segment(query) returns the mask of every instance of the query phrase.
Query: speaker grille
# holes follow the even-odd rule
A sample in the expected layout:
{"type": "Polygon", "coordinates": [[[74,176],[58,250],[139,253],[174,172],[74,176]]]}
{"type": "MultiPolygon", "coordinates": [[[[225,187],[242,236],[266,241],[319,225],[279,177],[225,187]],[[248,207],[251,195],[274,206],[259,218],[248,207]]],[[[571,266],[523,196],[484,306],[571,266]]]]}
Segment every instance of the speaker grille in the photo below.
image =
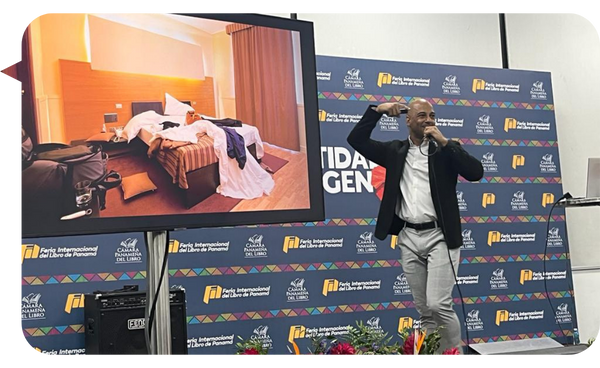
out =
{"type": "MultiPolygon", "coordinates": [[[[146,294],[141,292],[133,293],[120,293],[112,295],[103,295],[101,299],[96,299],[94,294],[85,297],[85,317],[86,325],[85,338],[86,354],[147,354],[144,324],[145,302],[146,294]],[[127,300],[127,305],[116,307],[123,300],[127,300]]],[[[171,319],[172,354],[187,354],[187,329],[185,311],[185,296],[182,290],[177,290],[176,293],[182,293],[171,297],[170,313],[171,319]]]]}

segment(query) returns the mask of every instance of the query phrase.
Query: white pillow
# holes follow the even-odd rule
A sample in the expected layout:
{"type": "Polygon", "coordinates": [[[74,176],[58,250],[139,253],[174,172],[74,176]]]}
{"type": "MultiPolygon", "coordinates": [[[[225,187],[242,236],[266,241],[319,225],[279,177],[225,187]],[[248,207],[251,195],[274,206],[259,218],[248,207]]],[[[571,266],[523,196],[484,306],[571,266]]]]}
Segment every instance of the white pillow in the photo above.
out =
{"type": "Polygon", "coordinates": [[[165,93],[165,97],[166,103],[164,115],[168,115],[185,116],[188,111],[195,111],[191,106],[183,103],[179,101],[167,93],[165,93]]]}
{"type": "Polygon", "coordinates": [[[128,143],[137,136],[142,127],[150,125],[155,125],[159,123],[164,117],[152,110],[138,114],[134,116],[127,124],[124,129],[124,131],[128,139],[128,143]]]}

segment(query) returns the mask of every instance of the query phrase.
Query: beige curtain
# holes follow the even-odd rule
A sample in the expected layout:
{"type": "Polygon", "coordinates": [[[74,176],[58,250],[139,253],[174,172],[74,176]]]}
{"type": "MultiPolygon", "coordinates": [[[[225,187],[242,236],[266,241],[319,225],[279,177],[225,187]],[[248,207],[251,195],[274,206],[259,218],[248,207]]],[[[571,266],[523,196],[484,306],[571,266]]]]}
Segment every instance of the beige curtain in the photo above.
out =
{"type": "Polygon", "coordinates": [[[263,141],[296,151],[300,151],[297,102],[296,100],[292,40],[291,32],[270,28],[235,24],[227,27],[227,31],[232,37],[234,64],[236,100],[236,118],[247,124],[256,126],[263,141]]]}

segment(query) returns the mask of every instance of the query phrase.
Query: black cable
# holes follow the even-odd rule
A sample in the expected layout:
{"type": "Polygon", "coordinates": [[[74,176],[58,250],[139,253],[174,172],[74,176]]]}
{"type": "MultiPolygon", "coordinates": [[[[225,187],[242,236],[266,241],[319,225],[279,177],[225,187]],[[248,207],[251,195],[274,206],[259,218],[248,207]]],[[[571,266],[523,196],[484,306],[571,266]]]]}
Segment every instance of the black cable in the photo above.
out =
{"type": "MultiPolygon", "coordinates": [[[[152,325],[154,317],[155,309],[157,304],[158,296],[162,283],[165,274],[168,256],[169,234],[167,230],[166,235],[165,252],[163,258],[163,262],[161,270],[161,273],[155,294],[155,298],[154,298],[152,307],[150,312],[149,321],[150,325],[149,334],[150,339],[151,337],[151,333],[152,325]]],[[[169,299],[169,303],[168,308],[170,304],[170,300],[169,299]]]]}
{"type": "MultiPolygon", "coordinates": [[[[552,205],[547,221],[546,238],[543,261],[543,277],[545,294],[549,304],[550,304],[550,312],[554,315],[556,323],[557,323],[562,334],[564,335],[564,331],[558,317],[556,315],[552,302],[551,302],[547,286],[547,281],[546,266],[548,245],[549,233],[549,228],[553,210],[560,201],[565,198],[572,198],[572,196],[567,192],[552,205]]],[[[569,288],[571,287],[569,284],[569,288]]],[[[569,289],[569,293],[571,292],[569,289]]],[[[566,229],[566,223],[565,226],[566,229]]]]}
{"type": "MultiPolygon", "coordinates": [[[[467,346],[466,353],[469,354],[469,340],[468,327],[466,323],[466,313],[465,309],[463,296],[459,286],[457,273],[454,267],[447,242],[446,243],[448,256],[456,286],[459,294],[461,303],[460,302],[463,315],[466,336],[467,340],[467,346]]],[[[439,195],[438,190],[438,185],[434,167],[432,166],[432,173],[435,184],[435,192],[437,200],[439,205],[440,213],[440,221],[443,230],[444,227],[443,212],[439,195]]],[[[438,152],[439,147],[436,141],[436,149],[434,154],[438,152]]],[[[459,257],[459,265],[460,263],[460,255],[459,257]]]]}
{"type": "MultiPolygon", "coordinates": [[[[151,345],[149,335],[149,331],[151,328],[148,322],[149,312],[148,300],[149,296],[149,284],[146,288],[145,307],[145,311],[144,320],[145,324],[144,335],[146,345],[147,353],[149,354],[151,350],[151,345]]],[[[144,236],[144,240],[147,251],[147,280],[148,280],[150,264],[150,254],[151,250],[148,244],[148,240],[149,234],[145,232],[144,236]]]]}
{"type": "MultiPolygon", "coordinates": [[[[570,260],[570,253],[568,239],[568,228],[566,222],[566,212],[565,214],[565,253],[567,256],[569,261],[566,268],[571,275],[571,278],[567,277],[570,275],[566,275],[568,284],[569,292],[571,296],[573,304],[573,313],[574,315],[571,320],[571,325],[573,329],[577,328],[576,321],[577,323],[576,316],[576,307],[574,293],[574,287],[572,281],[573,281],[572,274],[572,270],[570,260]]],[[[564,197],[568,199],[573,198],[570,193],[566,193],[564,197]]],[[[573,344],[575,345],[579,343],[576,340],[576,336],[574,334],[573,339],[573,344]]]]}
{"type": "MultiPolygon", "coordinates": [[[[159,280],[150,311],[146,328],[146,341],[148,352],[150,351],[151,347],[150,345],[151,341],[152,328],[153,324],[155,310],[158,298],[158,294],[160,290],[166,268],[168,255],[169,245],[169,231],[166,232],[166,237],[165,252],[161,269],[159,280]]],[[[146,244],[146,248],[149,249],[147,236],[144,237],[146,244]]],[[[148,302],[149,290],[147,290],[146,301],[146,308],[148,302]]],[[[170,307],[170,299],[169,301],[169,309],[170,307]]]]}
{"type": "Polygon", "coordinates": [[[435,145],[435,149],[433,153],[429,154],[424,154],[422,150],[422,146],[420,144],[419,146],[419,150],[421,154],[425,156],[430,157],[438,153],[439,149],[439,144],[433,139],[431,139],[431,142],[435,145]]]}
{"type": "MultiPolygon", "coordinates": [[[[467,341],[467,354],[469,350],[468,346],[469,344],[468,326],[466,324],[466,314],[463,297],[459,285],[456,271],[453,264],[449,249],[446,242],[448,256],[456,286],[459,293],[463,315],[465,322],[464,324],[467,341]]],[[[438,191],[436,175],[435,174],[435,168],[432,171],[434,182],[436,182],[435,189],[436,198],[438,202],[440,210],[440,223],[444,229],[443,215],[443,211],[442,209],[438,191]]],[[[431,142],[435,145],[435,149],[433,153],[424,154],[422,150],[422,145],[419,145],[419,150],[421,154],[425,156],[430,157],[438,153],[440,149],[438,142],[431,138],[431,142]]],[[[459,258],[459,264],[460,262],[460,256],[459,258]]]]}

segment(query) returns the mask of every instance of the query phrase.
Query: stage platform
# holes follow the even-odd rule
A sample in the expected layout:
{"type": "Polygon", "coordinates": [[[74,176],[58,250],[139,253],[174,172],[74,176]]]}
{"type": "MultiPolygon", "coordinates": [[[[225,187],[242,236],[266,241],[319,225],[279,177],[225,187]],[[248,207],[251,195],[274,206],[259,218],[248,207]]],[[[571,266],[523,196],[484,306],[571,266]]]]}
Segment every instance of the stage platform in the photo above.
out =
{"type": "Polygon", "coordinates": [[[590,346],[586,344],[572,345],[563,345],[550,338],[541,338],[535,339],[496,342],[489,343],[473,344],[469,345],[471,353],[482,355],[570,355],[577,354],[587,349],[590,346]]]}

